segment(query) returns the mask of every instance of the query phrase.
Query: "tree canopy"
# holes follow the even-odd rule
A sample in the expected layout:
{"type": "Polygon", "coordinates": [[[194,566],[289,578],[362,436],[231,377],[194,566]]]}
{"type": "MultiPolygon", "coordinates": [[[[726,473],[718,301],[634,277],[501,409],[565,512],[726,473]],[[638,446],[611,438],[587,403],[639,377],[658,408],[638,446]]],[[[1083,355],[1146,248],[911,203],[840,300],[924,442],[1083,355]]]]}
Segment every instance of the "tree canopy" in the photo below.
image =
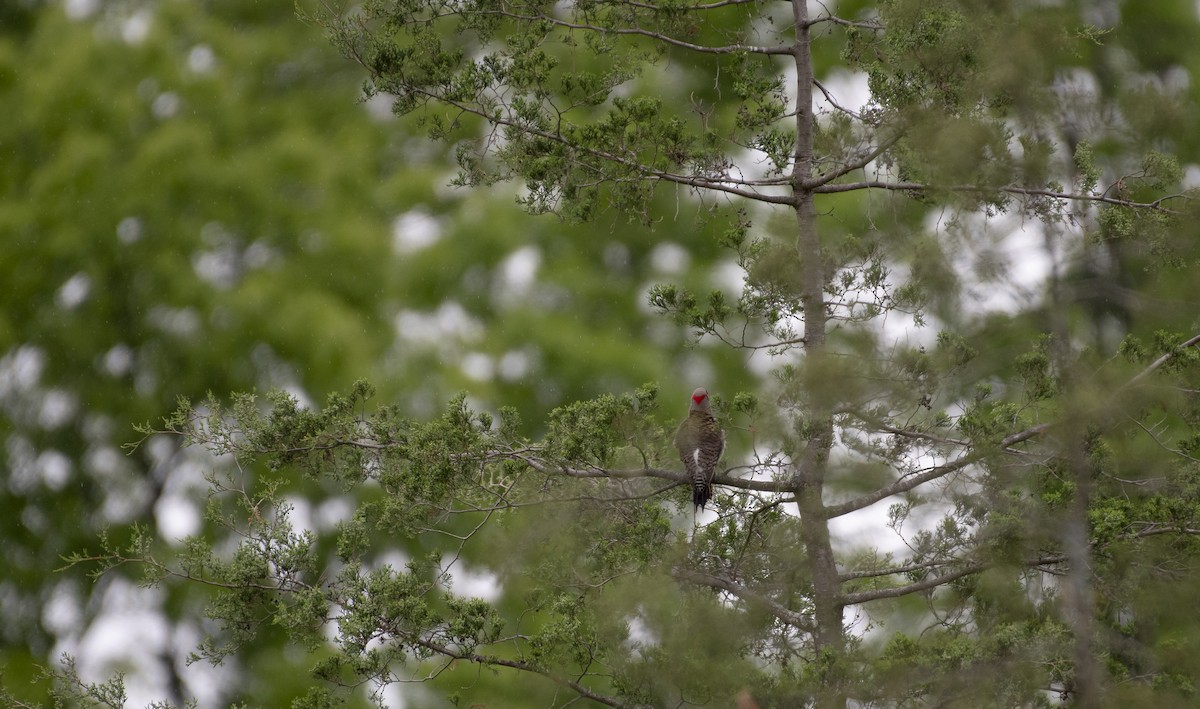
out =
{"type": "MultiPolygon", "coordinates": [[[[10,131],[25,153],[7,169],[2,221],[19,235],[5,271],[17,297],[0,317],[7,369],[20,403],[4,410],[9,460],[38,484],[9,483],[22,580],[6,583],[6,597],[37,605],[90,569],[102,584],[135,571],[169,596],[163,612],[182,628],[204,616],[194,658],[233,667],[244,677],[212,700],[316,706],[407,697],[456,705],[761,706],[1188,706],[1195,702],[1198,490],[1195,156],[1192,4],[882,0],[875,3],[591,0],[571,3],[375,0],[347,8],[301,5],[302,23],[237,4],[153,4],[158,31],[131,43],[131,17],[78,20],[35,8],[5,37],[9,67],[19,53],[94,68],[82,94],[77,70],[53,72],[64,88],[8,77],[0,88],[31,106],[10,131]],[[696,516],[670,437],[695,385],[708,385],[729,440],[711,512],[696,516]],[[205,470],[205,521],[179,541],[145,510],[187,468],[205,470]],[[156,481],[139,512],[105,510],[61,534],[37,532],[50,506],[123,496],[137,476],[156,481]],[[175,413],[140,427],[131,463],[107,468],[95,459],[122,438],[113,425],[165,413],[178,394],[175,413]],[[56,482],[51,461],[84,459],[84,494],[56,482]],[[347,77],[362,81],[367,106],[388,108],[388,120],[356,107],[347,77]],[[308,668],[306,683],[273,681],[269,667],[308,668]],[[57,581],[43,582],[46,553],[68,559],[57,581]],[[137,92],[113,60],[142,62],[137,92]],[[53,50],[67,32],[88,36],[73,54],[53,50]],[[229,26],[257,27],[257,42],[234,41],[229,26]],[[17,267],[33,258],[56,266],[52,277],[17,267]],[[326,55],[316,27],[349,62],[326,55]],[[100,51],[121,37],[137,50],[100,51]]],[[[122,706],[122,683],[92,684],[68,661],[40,690],[122,706]]],[[[54,631],[34,619],[26,661],[45,653],[54,631]]]]}

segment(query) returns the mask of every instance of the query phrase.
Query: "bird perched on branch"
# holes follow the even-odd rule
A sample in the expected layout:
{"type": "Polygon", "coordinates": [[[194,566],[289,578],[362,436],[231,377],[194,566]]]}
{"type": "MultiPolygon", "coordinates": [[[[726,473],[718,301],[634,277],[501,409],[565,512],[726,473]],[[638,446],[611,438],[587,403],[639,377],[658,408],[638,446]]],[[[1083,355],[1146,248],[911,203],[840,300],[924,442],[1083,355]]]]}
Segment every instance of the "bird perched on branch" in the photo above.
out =
{"type": "Polygon", "coordinates": [[[725,432],[720,429],[712,412],[709,395],[705,388],[697,388],[692,394],[687,418],[679,425],[674,437],[674,442],[692,485],[694,505],[702,511],[712,496],[712,481],[725,446],[725,432]]]}

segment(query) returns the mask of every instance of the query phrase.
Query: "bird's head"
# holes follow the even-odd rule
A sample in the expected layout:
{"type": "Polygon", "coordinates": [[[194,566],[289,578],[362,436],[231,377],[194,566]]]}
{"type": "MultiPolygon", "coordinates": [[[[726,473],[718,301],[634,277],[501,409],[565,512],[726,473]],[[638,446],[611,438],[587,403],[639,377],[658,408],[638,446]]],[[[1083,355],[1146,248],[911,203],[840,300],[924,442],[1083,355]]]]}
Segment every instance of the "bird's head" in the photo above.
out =
{"type": "Polygon", "coordinates": [[[699,409],[705,411],[711,411],[708,392],[705,388],[701,387],[694,390],[691,396],[691,403],[689,410],[699,409]]]}

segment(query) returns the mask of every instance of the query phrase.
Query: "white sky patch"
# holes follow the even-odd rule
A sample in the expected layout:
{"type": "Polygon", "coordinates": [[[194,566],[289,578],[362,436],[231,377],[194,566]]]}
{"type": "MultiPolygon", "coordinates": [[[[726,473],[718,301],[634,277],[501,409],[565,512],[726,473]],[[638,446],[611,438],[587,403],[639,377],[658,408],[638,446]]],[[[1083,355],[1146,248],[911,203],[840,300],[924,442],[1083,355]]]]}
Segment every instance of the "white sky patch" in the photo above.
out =
{"type": "Polygon", "coordinates": [[[43,395],[39,415],[39,423],[44,429],[51,430],[60,428],[72,420],[78,409],[78,402],[75,395],[63,389],[51,389],[43,395]]]}
{"type": "Polygon", "coordinates": [[[102,357],[100,362],[101,370],[113,377],[120,377],[129,373],[133,367],[134,355],[133,351],[127,344],[119,343],[108,350],[102,357]]]}
{"type": "Polygon", "coordinates": [[[169,544],[177,544],[186,537],[200,532],[202,528],[202,501],[210,488],[204,476],[215,469],[220,470],[229,465],[229,458],[215,456],[208,450],[201,448],[180,449],[176,441],[165,435],[159,434],[150,438],[145,447],[153,464],[155,478],[163,480],[163,490],[153,509],[158,536],[169,544]]]}
{"type": "MultiPolygon", "coordinates": [[[[406,709],[408,705],[404,698],[407,693],[415,693],[423,691],[427,693],[422,704],[418,702],[417,706],[431,706],[436,704],[442,697],[435,696],[421,685],[403,685],[399,683],[392,683],[382,689],[382,706],[391,707],[398,709],[406,709]]],[[[364,686],[362,691],[369,694],[370,689],[364,686]]]]}
{"type": "MultiPolygon", "coordinates": [[[[1051,260],[1045,249],[1046,244],[1042,223],[1029,222],[1015,228],[1004,237],[1001,248],[1010,265],[1009,276],[1012,287],[1007,293],[1000,291],[996,297],[983,297],[981,305],[985,310],[1002,310],[1011,312],[1027,304],[1040,293],[1051,273],[1051,260]]],[[[997,292],[983,287],[984,293],[997,292]]]]}
{"type": "Polygon", "coordinates": [[[86,273],[78,272],[72,276],[60,287],[55,296],[55,302],[62,310],[73,310],[86,301],[91,292],[92,280],[86,273]]]}
{"type": "Polygon", "coordinates": [[[66,579],[54,585],[49,598],[42,609],[42,619],[44,624],[51,633],[59,636],[71,634],[79,628],[85,626],[82,615],[81,602],[78,586],[73,580],[66,579]]]}
{"type": "Polygon", "coordinates": [[[157,392],[159,385],[159,379],[157,374],[152,368],[144,367],[136,370],[134,376],[134,387],[136,392],[140,395],[145,396],[149,396],[157,392]]]}
{"type": "Polygon", "coordinates": [[[756,350],[748,353],[745,362],[746,368],[757,377],[761,379],[770,375],[773,371],[787,360],[780,357],[773,357],[765,350],[756,350]]]}
{"type": "Polygon", "coordinates": [[[682,246],[674,242],[667,242],[659,243],[651,252],[649,256],[651,267],[660,274],[675,275],[685,272],[690,265],[691,259],[689,252],[682,246]]]}
{"type": "Polygon", "coordinates": [[[237,283],[241,269],[241,258],[235,245],[231,241],[220,245],[213,249],[198,252],[193,255],[192,262],[193,269],[198,276],[207,283],[219,289],[228,289],[237,283]]]}
{"type": "Polygon", "coordinates": [[[194,74],[203,76],[211,73],[216,67],[216,56],[214,51],[210,45],[206,44],[197,44],[189,51],[186,62],[187,69],[194,74]]]}
{"type": "Polygon", "coordinates": [[[414,253],[435,244],[442,237],[442,226],[439,220],[432,216],[424,206],[418,206],[396,217],[392,224],[393,246],[396,253],[401,255],[414,253]]]}
{"type": "Polygon", "coordinates": [[[7,483],[10,491],[19,495],[26,494],[35,488],[38,478],[36,464],[36,450],[31,442],[23,436],[14,433],[9,435],[4,442],[7,455],[5,461],[9,471],[7,483]]]}
{"type": "Polygon", "coordinates": [[[449,340],[472,342],[479,339],[483,332],[483,325],[466,311],[460,303],[447,299],[435,311],[429,312],[402,310],[395,316],[394,323],[398,335],[404,342],[438,346],[445,349],[449,340]]]}
{"type": "Polygon", "coordinates": [[[500,263],[498,269],[499,281],[498,285],[506,291],[520,295],[527,294],[535,283],[538,270],[541,264],[542,256],[541,252],[536,246],[527,246],[519,249],[508,256],[500,263]]]}
{"type": "Polygon", "coordinates": [[[344,496],[339,496],[322,500],[317,506],[314,512],[314,517],[318,527],[324,530],[332,530],[339,524],[351,519],[355,510],[355,504],[351,498],[344,496]]]}
{"type": "Polygon", "coordinates": [[[126,458],[114,446],[106,445],[92,446],[85,454],[83,463],[85,469],[89,474],[101,477],[116,477],[132,471],[126,458]]]}
{"type": "Polygon", "coordinates": [[[394,549],[383,552],[379,556],[379,564],[369,570],[386,566],[390,567],[393,571],[403,573],[407,563],[411,560],[409,556],[399,549],[394,549]]]}
{"type": "Polygon", "coordinates": [[[863,509],[831,519],[829,525],[831,541],[841,554],[857,549],[870,548],[878,550],[880,554],[895,553],[901,558],[908,555],[901,539],[886,526],[888,520],[887,513],[890,506],[898,501],[898,497],[889,497],[863,509]]]}
{"type": "Polygon", "coordinates": [[[246,268],[251,269],[259,269],[267,266],[279,258],[279,253],[277,249],[265,241],[261,240],[256,240],[247,247],[242,255],[242,261],[246,268]]]}
{"type": "MultiPolygon", "coordinates": [[[[934,492],[934,498],[914,507],[901,527],[899,534],[888,526],[890,506],[903,502],[901,496],[888,497],[860,510],[830,520],[829,527],[832,542],[839,556],[862,550],[875,550],[881,557],[891,553],[898,564],[911,558],[911,551],[906,542],[920,532],[933,530],[954,507],[950,502],[936,499],[939,493],[934,492]]],[[[934,490],[937,483],[931,482],[916,489],[927,491],[934,490]]]]}
{"type": "MultiPolygon", "coordinates": [[[[1012,312],[1035,303],[1040,297],[1051,274],[1052,256],[1048,254],[1044,225],[1040,222],[1012,217],[986,218],[976,215],[956,215],[970,233],[965,237],[946,233],[944,227],[953,214],[934,211],[927,216],[926,228],[943,239],[950,238],[958,245],[953,249],[955,270],[963,276],[964,294],[971,310],[980,314],[991,312],[1012,312]]],[[[1077,243],[1078,229],[1070,229],[1055,238],[1062,249],[1073,249],[1077,243]]]]}
{"type": "Polygon", "coordinates": [[[313,506],[307,498],[289,495],[284,497],[283,502],[289,507],[288,518],[295,533],[300,534],[310,532],[315,535],[319,532],[317,528],[313,512],[313,506]]]}
{"type": "Polygon", "coordinates": [[[857,112],[870,101],[870,93],[867,74],[860,72],[838,70],[820,79],[821,83],[829,93],[829,97],[814,87],[813,96],[814,112],[817,114],[839,112],[833,102],[845,109],[857,112]]]}
{"type": "Polygon", "coordinates": [[[659,644],[660,640],[655,633],[653,633],[645,621],[642,615],[636,614],[628,617],[627,622],[627,628],[628,636],[626,640],[626,645],[645,647],[653,647],[659,644]]]}
{"type": "Polygon", "coordinates": [[[365,101],[365,109],[370,117],[374,120],[380,122],[384,122],[394,120],[395,116],[393,112],[394,99],[391,95],[381,92],[375,94],[365,101]]]}
{"type": "Polygon", "coordinates": [[[148,322],[163,332],[182,338],[191,338],[198,334],[200,329],[200,317],[194,308],[173,308],[162,305],[157,305],[152,308],[147,317],[148,322]]]}
{"type": "MultiPolygon", "coordinates": [[[[717,520],[719,516],[714,506],[710,505],[703,510],[695,509],[695,524],[699,527],[705,526],[717,520]]],[[[689,541],[696,530],[695,529],[689,531],[689,541]]]]}
{"type": "Polygon", "coordinates": [[[1183,175],[1182,186],[1185,190],[1194,189],[1200,186],[1200,166],[1193,164],[1187,164],[1183,170],[1183,175]]]}
{"type": "Polygon", "coordinates": [[[201,529],[201,515],[195,500],[178,494],[163,494],[157,501],[154,508],[154,513],[159,537],[170,544],[174,544],[187,537],[197,534],[201,529]]]}
{"type": "Polygon", "coordinates": [[[121,37],[127,44],[136,45],[144,41],[148,36],[152,26],[152,13],[146,9],[140,9],[123,22],[121,26],[121,37]]]}
{"type": "Polygon", "coordinates": [[[140,476],[135,475],[132,463],[117,449],[110,445],[91,446],[84,456],[83,468],[89,475],[100,479],[105,496],[100,510],[107,522],[120,523],[131,521],[145,509],[150,493],[149,482],[140,476]]]}
{"type": "Polygon", "coordinates": [[[85,411],[80,428],[86,440],[92,444],[98,444],[106,441],[111,437],[115,427],[111,417],[103,414],[95,413],[89,413],[85,411]]]}
{"type": "Polygon", "coordinates": [[[178,113],[182,105],[182,101],[178,94],[172,91],[168,91],[160,94],[154,99],[151,105],[151,112],[157,119],[164,120],[173,117],[178,113]]]}
{"type": "Polygon", "coordinates": [[[39,474],[43,481],[49,489],[56,491],[62,490],[70,479],[73,468],[71,459],[59,451],[51,449],[42,452],[37,458],[36,467],[39,474]]]}
{"type": "Polygon", "coordinates": [[[531,351],[531,348],[507,350],[497,364],[497,372],[502,379],[509,382],[518,381],[529,375],[537,365],[537,355],[536,350],[531,351]]]}
{"type": "Polygon", "coordinates": [[[66,0],[64,3],[64,10],[66,15],[69,19],[77,21],[87,19],[94,15],[99,8],[100,4],[100,0],[66,0]]]}
{"type": "MultiPolygon", "coordinates": [[[[196,662],[189,664],[176,660],[175,669],[184,679],[187,685],[187,689],[195,698],[199,708],[222,707],[218,700],[226,697],[221,697],[221,690],[235,683],[236,668],[229,663],[219,666],[215,666],[208,662],[196,662]]],[[[204,638],[204,633],[194,623],[185,622],[175,626],[172,641],[178,659],[179,655],[178,649],[188,649],[198,647],[204,638]]],[[[158,701],[162,699],[164,693],[160,692],[157,696],[158,701]]],[[[131,704],[131,706],[144,706],[141,704],[131,704]]]]}
{"type": "Polygon", "coordinates": [[[120,242],[124,244],[131,244],[140,240],[143,230],[141,218],[131,216],[123,219],[119,222],[116,231],[117,236],[120,242]]]}
{"type": "Polygon", "coordinates": [[[711,273],[715,286],[733,298],[737,298],[742,295],[745,284],[746,271],[735,260],[723,260],[713,267],[711,273]]]}
{"type": "Polygon", "coordinates": [[[495,601],[501,596],[502,588],[498,576],[490,571],[485,569],[476,570],[465,566],[461,560],[451,569],[452,578],[451,587],[452,592],[460,596],[472,598],[479,598],[489,602],[495,601]]]}
{"type": "Polygon", "coordinates": [[[114,575],[103,596],[102,610],[81,638],[71,638],[58,644],[54,654],[66,652],[76,656],[81,679],[92,682],[107,680],[115,671],[126,670],[125,684],[130,706],[144,706],[165,696],[167,679],[160,657],[170,643],[170,630],[162,614],[162,591],[140,588],[114,575]]]}
{"type": "Polygon", "coordinates": [[[195,255],[192,260],[194,271],[202,280],[219,289],[226,289],[235,284],[238,270],[236,254],[227,250],[201,252],[195,255]]]}
{"type": "Polygon", "coordinates": [[[495,363],[492,357],[484,353],[476,352],[469,352],[463,356],[460,367],[463,374],[474,381],[483,382],[491,381],[495,375],[495,363]]]}
{"type": "Polygon", "coordinates": [[[1054,82],[1055,92],[1062,98],[1078,99],[1081,104],[1089,105],[1094,103],[1100,92],[1100,84],[1094,73],[1087,69],[1080,67],[1060,71],[1056,74],[1054,82]]]}
{"type": "Polygon", "coordinates": [[[145,446],[147,452],[154,465],[163,465],[169,461],[176,451],[176,444],[167,434],[156,434],[149,439],[145,446]]]}
{"type": "Polygon", "coordinates": [[[27,392],[35,388],[39,381],[45,366],[45,354],[40,348],[30,345],[23,345],[0,358],[0,401],[18,393],[27,392]]]}
{"type": "Polygon", "coordinates": [[[715,380],[715,370],[708,358],[694,351],[690,351],[684,358],[680,368],[681,375],[685,381],[698,386],[712,387],[715,380]]]}

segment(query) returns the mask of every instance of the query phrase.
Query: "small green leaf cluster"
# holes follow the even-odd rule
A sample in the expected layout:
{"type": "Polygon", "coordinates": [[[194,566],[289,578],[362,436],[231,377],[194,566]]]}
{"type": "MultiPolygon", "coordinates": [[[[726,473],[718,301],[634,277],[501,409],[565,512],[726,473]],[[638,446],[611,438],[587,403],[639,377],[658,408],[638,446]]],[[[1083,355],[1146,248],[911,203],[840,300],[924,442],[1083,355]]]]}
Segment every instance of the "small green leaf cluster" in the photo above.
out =
{"type": "Polygon", "coordinates": [[[1045,400],[1055,395],[1061,388],[1053,371],[1051,357],[1051,339],[1048,335],[1038,341],[1033,350],[1017,357],[1014,363],[1016,372],[1023,382],[1026,399],[1031,402],[1045,400]]]}
{"type": "Polygon", "coordinates": [[[657,388],[646,385],[635,394],[618,396],[606,394],[592,400],[572,403],[554,410],[549,417],[548,430],[544,441],[546,456],[566,464],[604,466],[612,462],[618,449],[626,445],[640,424],[656,408],[657,388]]]}
{"type": "Polygon", "coordinates": [[[979,445],[987,447],[993,446],[1019,426],[1019,407],[1014,403],[994,399],[991,395],[990,388],[982,384],[977,390],[976,398],[959,419],[957,427],[979,445]]]}
{"type": "Polygon", "coordinates": [[[732,315],[733,310],[727,303],[723,292],[715,289],[708,292],[707,297],[701,301],[689,290],[673,284],[657,284],[650,289],[648,299],[651,306],[671,315],[679,324],[688,326],[701,333],[715,334],[719,326],[725,323],[726,319],[732,315]]]}
{"type": "MultiPolygon", "coordinates": [[[[75,657],[65,653],[60,656],[59,668],[39,668],[36,682],[49,686],[48,698],[55,709],[70,707],[106,707],[110,709],[125,709],[128,699],[123,672],[119,672],[103,682],[87,682],[80,676],[75,657]]],[[[0,688],[0,700],[10,707],[30,707],[34,706],[9,693],[6,689],[0,688]]],[[[171,705],[164,702],[155,702],[150,706],[156,709],[170,709],[171,705]]],[[[189,708],[196,706],[194,701],[184,705],[189,708]]]]}

